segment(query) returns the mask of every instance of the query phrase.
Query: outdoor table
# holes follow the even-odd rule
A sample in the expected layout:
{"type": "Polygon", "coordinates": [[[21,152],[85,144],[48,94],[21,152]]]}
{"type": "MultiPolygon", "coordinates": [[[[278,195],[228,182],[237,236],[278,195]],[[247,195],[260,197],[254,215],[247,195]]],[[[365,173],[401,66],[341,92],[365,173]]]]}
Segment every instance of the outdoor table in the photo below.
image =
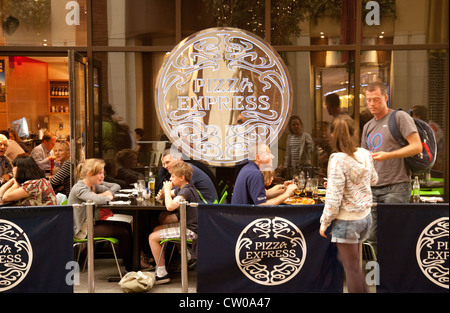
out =
{"type": "Polygon", "coordinates": [[[165,206],[160,202],[156,201],[153,199],[146,199],[142,201],[137,201],[135,197],[131,197],[129,198],[123,198],[113,199],[127,202],[125,201],[130,201],[130,204],[115,204],[113,200],[112,204],[104,205],[97,205],[97,209],[109,209],[116,212],[121,211],[121,213],[130,213],[133,217],[133,269],[137,272],[140,268],[140,245],[142,238],[149,235],[142,232],[143,211],[162,211],[166,210],[165,206]]]}
{"type": "MultiPolygon", "coordinates": [[[[153,198],[139,201],[134,197],[130,197],[123,201],[124,199],[120,197],[120,204],[114,204],[115,201],[108,205],[99,205],[96,207],[100,209],[105,208],[115,211],[119,211],[122,210],[131,212],[133,216],[133,267],[136,272],[140,269],[140,243],[143,236],[147,236],[150,234],[143,234],[141,225],[142,219],[142,212],[147,211],[165,211],[166,207],[161,202],[157,201],[153,198]],[[129,201],[131,202],[128,204],[123,203],[129,201]]],[[[181,264],[182,286],[182,292],[187,292],[188,282],[186,252],[186,232],[181,230],[181,264]]],[[[193,206],[198,204],[192,203],[188,204],[186,201],[180,202],[180,228],[186,230],[186,206],[189,205],[193,206]]],[[[119,278],[111,277],[109,281],[118,281],[119,278]]]]}

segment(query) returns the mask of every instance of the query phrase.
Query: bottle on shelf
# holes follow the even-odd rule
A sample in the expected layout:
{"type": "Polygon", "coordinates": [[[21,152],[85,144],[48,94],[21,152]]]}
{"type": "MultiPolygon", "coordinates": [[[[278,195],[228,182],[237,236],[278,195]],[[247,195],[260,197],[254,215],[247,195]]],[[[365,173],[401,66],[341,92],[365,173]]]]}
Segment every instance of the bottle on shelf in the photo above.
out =
{"type": "Polygon", "coordinates": [[[419,203],[420,201],[420,184],[418,176],[415,176],[413,184],[413,190],[412,201],[415,203],[419,203]]]}

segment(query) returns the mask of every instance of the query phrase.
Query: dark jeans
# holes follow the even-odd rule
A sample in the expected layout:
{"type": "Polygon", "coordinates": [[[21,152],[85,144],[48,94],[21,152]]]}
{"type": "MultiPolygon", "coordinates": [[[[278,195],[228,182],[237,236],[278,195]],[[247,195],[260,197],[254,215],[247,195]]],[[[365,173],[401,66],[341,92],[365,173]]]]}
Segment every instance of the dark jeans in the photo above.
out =
{"type": "MultiPolygon", "coordinates": [[[[411,185],[408,181],[408,183],[401,183],[389,185],[381,187],[372,187],[373,203],[409,203],[411,195],[411,185]]],[[[372,226],[368,240],[372,245],[376,252],[377,242],[377,209],[374,205],[371,210],[372,216],[373,221],[372,226]]]]}

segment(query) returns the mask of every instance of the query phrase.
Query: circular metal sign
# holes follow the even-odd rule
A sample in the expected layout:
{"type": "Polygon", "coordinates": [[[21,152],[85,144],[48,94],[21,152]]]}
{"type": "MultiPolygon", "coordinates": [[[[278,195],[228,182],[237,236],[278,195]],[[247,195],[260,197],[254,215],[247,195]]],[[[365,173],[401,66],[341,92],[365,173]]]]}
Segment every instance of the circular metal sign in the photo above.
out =
{"type": "Polygon", "coordinates": [[[291,111],[292,101],[291,81],[284,62],[273,48],[265,41],[251,33],[236,28],[211,28],[197,33],[180,42],[167,56],[157,78],[155,98],[156,110],[161,127],[174,145],[190,158],[207,161],[210,165],[223,166],[231,166],[247,158],[249,144],[257,142],[269,145],[276,142],[283,132],[291,111]]]}

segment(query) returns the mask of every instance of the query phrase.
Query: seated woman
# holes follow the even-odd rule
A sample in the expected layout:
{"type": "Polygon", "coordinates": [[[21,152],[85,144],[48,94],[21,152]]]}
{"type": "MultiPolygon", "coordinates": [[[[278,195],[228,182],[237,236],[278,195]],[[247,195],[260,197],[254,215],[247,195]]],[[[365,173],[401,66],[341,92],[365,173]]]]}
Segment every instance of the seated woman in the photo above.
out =
{"type": "Polygon", "coordinates": [[[56,175],[54,171],[54,173],[50,180],[52,186],[55,192],[60,192],[68,196],[70,192],[70,158],[69,146],[68,142],[57,142],[53,148],[55,159],[55,163],[56,175]]]}
{"type": "Polygon", "coordinates": [[[14,178],[5,183],[0,189],[0,197],[4,203],[11,202],[21,206],[32,206],[55,205],[57,204],[56,196],[50,182],[46,179],[44,174],[39,167],[33,158],[29,156],[23,155],[15,158],[12,163],[14,178]]]}
{"type": "MultiPolygon", "coordinates": [[[[91,200],[97,204],[106,204],[113,199],[114,193],[121,189],[118,184],[104,182],[104,170],[105,162],[101,159],[85,159],[85,161],[77,166],[76,172],[76,176],[79,180],[71,189],[68,200],[68,205],[77,204],[81,204],[91,200]]],[[[118,239],[120,243],[119,246],[121,256],[122,255],[126,271],[132,271],[132,233],[131,224],[123,221],[112,221],[100,218],[100,210],[95,211],[94,237],[113,237],[118,239]]],[[[86,238],[86,210],[82,206],[74,208],[74,236],[79,239],[86,238]]]]}

